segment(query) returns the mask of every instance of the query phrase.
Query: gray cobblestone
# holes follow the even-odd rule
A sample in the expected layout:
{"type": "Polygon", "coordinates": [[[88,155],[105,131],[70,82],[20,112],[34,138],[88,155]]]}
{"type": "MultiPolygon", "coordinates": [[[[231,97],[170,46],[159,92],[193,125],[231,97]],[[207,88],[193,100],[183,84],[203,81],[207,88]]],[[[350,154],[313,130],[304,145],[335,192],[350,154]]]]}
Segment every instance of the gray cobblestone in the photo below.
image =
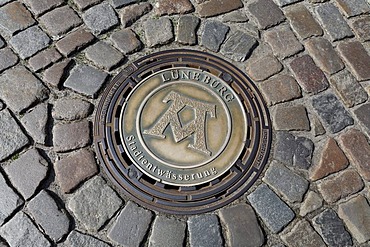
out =
{"type": "Polygon", "coordinates": [[[11,38],[9,42],[22,59],[28,58],[29,57],[35,54],[41,50],[47,47],[50,42],[50,38],[38,27],[37,26],[33,26],[17,34],[11,38]]]}
{"type": "Polygon", "coordinates": [[[61,54],[53,47],[53,48],[48,49],[41,52],[30,58],[29,63],[29,64],[33,71],[37,72],[38,71],[41,69],[43,69],[52,64],[58,61],[62,58],[61,54]]]}
{"type": "Polygon", "coordinates": [[[307,194],[306,198],[302,204],[301,205],[299,214],[304,217],[305,216],[310,213],[322,207],[323,203],[323,199],[315,192],[311,191],[310,190],[307,194]]]}
{"type": "Polygon", "coordinates": [[[132,202],[128,202],[124,209],[120,213],[117,218],[113,226],[108,233],[108,237],[115,242],[126,247],[135,246],[139,246],[143,240],[145,235],[149,228],[152,220],[152,212],[139,207],[132,202]]]}
{"type": "MultiPolygon", "coordinates": [[[[2,174],[0,174],[0,192],[1,198],[6,198],[6,200],[1,200],[0,203],[0,225],[2,225],[7,217],[9,217],[23,202],[23,200],[7,185],[5,180],[2,174]]],[[[2,232],[2,228],[0,228],[0,232],[2,232]]],[[[1,236],[6,237],[2,235],[1,233],[1,236]]]]}
{"type": "Polygon", "coordinates": [[[369,114],[370,110],[370,104],[368,103],[362,105],[354,111],[355,114],[357,118],[360,122],[365,128],[370,135],[370,118],[369,114]]]}
{"type": "Polygon", "coordinates": [[[358,18],[353,21],[351,25],[358,38],[362,41],[369,41],[370,39],[370,16],[363,16],[359,18],[358,18]]]}
{"type": "Polygon", "coordinates": [[[277,2],[279,6],[285,6],[290,4],[295,3],[299,1],[302,1],[300,0],[276,0],[276,2],[277,2]]]}
{"type": "Polygon", "coordinates": [[[216,247],[221,247],[223,244],[219,222],[219,221],[216,215],[202,215],[198,216],[193,216],[188,219],[188,224],[189,238],[190,246],[216,247]]]}
{"type": "Polygon", "coordinates": [[[275,110],[275,112],[273,116],[273,123],[276,130],[306,130],[306,131],[310,130],[310,123],[307,114],[306,108],[302,105],[287,106],[285,105],[278,105],[275,110]]]}
{"type": "Polygon", "coordinates": [[[171,20],[169,18],[163,17],[164,18],[157,19],[153,19],[147,20],[144,24],[144,28],[146,41],[148,46],[150,47],[154,47],[166,44],[172,41],[174,37],[173,33],[173,29],[171,20]]]}
{"type": "Polygon", "coordinates": [[[0,6],[5,4],[11,1],[12,0],[0,0],[0,6]]]}
{"type": "Polygon", "coordinates": [[[149,247],[160,247],[165,246],[178,247],[182,247],[185,239],[186,223],[172,218],[168,218],[164,216],[157,216],[153,224],[152,231],[149,241],[149,247]]]}
{"type": "MultiPolygon", "coordinates": [[[[68,206],[75,216],[88,230],[98,230],[106,221],[112,217],[115,212],[117,212],[122,203],[122,201],[110,187],[105,183],[103,179],[99,177],[95,177],[86,183],[80,190],[73,194],[72,198],[68,201],[68,206]]],[[[119,233],[124,233],[123,231],[119,233]]]]}
{"type": "MultiPolygon", "coordinates": [[[[271,54],[253,56],[256,54],[253,54],[247,62],[246,66],[246,70],[248,74],[253,80],[258,81],[262,81],[270,77],[279,72],[283,69],[282,65],[277,58],[276,58],[271,54]]],[[[260,47],[258,47],[256,51],[257,52],[260,47]]]]}
{"type": "Polygon", "coordinates": [[[284,14],[283,13],[275,3],[271,0],[255,0],[248,2],[248,3],[247,7],[250,12],[256,21],[260,29],[266,29],[272,26],[274,26],[280,23],[285,20],[284,14]]]}
{"type": "Polygon", "coordinates": [[[96,4],[101,2],[103,0],[73,0],[73,1],[77,6],[80,10],[83,10],[96,4]]]}
{"type": "Polygon", "coordinates": [[[287,245],[287,246],[292,247],[301,246],[310,247],[325,246],[325,244],[319,235],[311,226],[306,220],[301,220],[288,232],[283,235],[282,234],[282,238],[287,245]]]}
{"type": "Polygon", "coordinates": [[[134,52],[137,51],[142,48],[142,44],[135,33],[130,29],[125,29],[116,32],[112,34],[110,38],[113,42],[114,46],[120,50],[123,54],[129,54],[134,52]]]}
{"type": "Polygon", "coordinates": [[[3,48],[5,46],[5,42],[1,36],[0,37],[0,48],[3,48]]]}
{"type": "Polygon", "coordinates": [[[113,7],[118,8],[131,4],[136,3],[141,1],[139,0],[111,0],[111,3],[113,7]]]}
{"type": "Polygon", "coordinates": [[[19,192],[26,200],[32,197],[36,191],[42,180],[44,180],[47,174],[48,169],[48,165],[46,161],[39,153],[36,149],[30,149],[9,165],[5,167],[5,171],[9,177],[10,181],[19,192]]]}
{"type": "Polygon", "coordinates": [[[73,123],[60,123],[55,125],[53,129],[53,137],[54,150],[58,152],[63,152],[79,148],[84,147],[90,143],[90,123],[86,120],[81,121],[73,123]]]}
{"type": "MultiPolygon", "coordinates": [[[[5,48],[0,50],[0,73],[5,70],[11,67],[17,63],[18,62],[18,58],[10,48],[5,48]]],[[[1,44],[0,46],[1,48],[1,44]]]]}
{"type": "Polygon", "coordinates": [[[69,245],[69,246],[74,247],[88,246],[95,247],[110,247],[110,245],[89,235],[83,234],[75,230],[68,235],[68,236],[67,240],[66,240],[69,245]]]}
{"type": "Polygon", "coordinates": [[[248,55],[250,55],[250,54],[257,44],[257,40],[253,37],[241,31],[237,30],[230,33],[228,37],[226,39],[224,44],[221,48],[221,54],[222,54],[236,61],[240,61],[241,62],[245,60],[248,55]]]}
{"type": "Polygon", "coordinates": [[[226,38],[226,34],[228,33],[230,28],[222,23],[218,21],[206,21],[204,27],[201,38],[201,45],[212,51],[216,52],[220,50],[221,45],[225,39],[226,38]]]}
{"type": "Polygon", "coordinates": [[[64,0],[24,0],[24,1],[30,8],[33,13],[38,16],[53,8],[58,6],[64,3],[64,0]]]}
{"type": "Polygon", "coordinates": [[[179,19],[177,27],[177,37],[176,39],[179,43],[184,44],[195,45],[197,42],[197,37],[196,30],[198,26],[200,21],[198,17],[192,16],[183,16],[179,18],[179,19]]]}
{"type": "Polygon", "coordinates": [[[148,13],[152,10],[152,5],[148,3],[138,3],[140,4],[131,5],[124,8],[119,12],[121,21],[123,27],[127,27],[130,26],[139,19],[143,16],[148,13]]]}
{"type": "Polygon", "coordinates": [[[223,22],[238,23],[243,23],[248,21],[249,20],[247,16],[243,10],[236,10],[238,11],[233,11],[224,15],[224,17],[222,19],[223,22]]]}
{"type": "Polygon", "coordinates": [[[71,121],[78,120],[85,118],[90,114],[92,113],[93,108],[92,104],[86,101],[79,99],[60,99],[55,102],[54,107],[52,114],[55,119],[71,121]]]}
{"type": "Polygon", "coordinates": [[[35,220],[42,228],[49,237],[56,241],[60,240],[63,236],[67,234],[69,229],[69,220],[67,216],[64,211],[59,209],[54,199],[44,190],[37,195],[28,203],[27,208],[31,213],[35,220]]]}
{"type": "Polygon", "coordinates": [[[294,219],[295,215],[293,211],[266,185],[261,185],[253,192],[247,197],[252,206],[257,213],[270,230],[275,233],[279,232],[288,224],[294,219]]]}
{"type": "Polygon", "coordinates": [[[94,45],[87,48],[85,51],[86,58],[90,60],[96,65],[101,68],[108,70],[111,70],[123,60],[124,56],[117,50],[110,45],[105,42],[101,41],[94,45]]]}
{"type": "Polygon", "coordinates": [[[103,3],[92,7],[86,11],[83,15],[83,19],[85,23],[94,33],[99,34],[100,34],[107,31],[116,25],[119,24],[119,21],[115,11],[114,10],[108,3],[103,3]]]}
{"type": "Polygon", "coordinates": [[[16,32],[24,29],[30,26],[35,23],[35,21],[32,17],[31,13],[19,2],[13,2],[1,7],[0,8],[0,31],[2,31],[5,35],[10,36],[14,34],[16,32]],[[17,18],[14,17],[17,16],[17,18]]]}
{"type": "Polygon", "coordinates": [[[46,131],[46,127],[48,119],[48,105],[46,104],[39,104],[34,108],[27,112],[21,119],[21,121],[23,125],[27,131],[34,140],[36,142],[41,144],[45,144],[46,136],[47,135],[46,131]]]}
{"type": "Polygon", "coordinates": [[[347,17],[351,17],[370,12],[370,7],[366,2],[366,0],[355,0],[357,1],[349,0],[337,0],[336,2],[337,4],[345,15],[347,17]]]}

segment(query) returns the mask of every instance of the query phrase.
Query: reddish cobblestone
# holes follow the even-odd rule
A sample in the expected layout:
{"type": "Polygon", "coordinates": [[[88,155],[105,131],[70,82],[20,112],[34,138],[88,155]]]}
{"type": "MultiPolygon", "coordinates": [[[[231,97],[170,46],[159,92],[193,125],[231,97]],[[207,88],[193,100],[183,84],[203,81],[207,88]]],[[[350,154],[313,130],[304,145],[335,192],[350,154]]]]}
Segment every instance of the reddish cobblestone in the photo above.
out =
{"type": "Polygon", "coordinates": [[[30,12],[19,2],[12,2],[0,8],[0,31],[1,31],[7,35],[12,35],[16,32],[24,29],[30,26],[35,23],[35,21],[32,16],[30,12]]]}
{"type": "Polygon", "coordinates": [[[29,63],[30,67],[36,72],[58,61],[62,58],[61,54],[53,47],[49,49],[41,52],[30,58],[29,63]]]}
{"type": "Polygon", "coordinates": [[[59,87],[63,81],[64,76],[65,78],[66,72],[72,62],[72,61],[68,59],[64,61],[56,64],[55,64],[44,72],[43,80],[52,86],[52,87],[59,88],[59,87]]]}
{"type": "Polygon", "coordinates": [[[180,14],[184,14],[190,12],[194,10],[193,6],[189,0],[158,0],[156,3],[155,7],[155,11],[157,15],[161,16],[166,15],[180,14]]]}
{"type": "Polygon", "coordinates": [[[58,152],[62,152],[76,149],[84,147],[90,143],[90,133],[91,135],[90,127],[90,123],[84,119],[83,121],[75,123],[70,123],[58,124],[54,126],[53,131],[53,136],[54,150],[58,152]]]}
{"type": "Polygon", "coordinates": [[[274,126],[276,130],[310,130],[310,123],[308,118],[306,109],[304,106],[300,105],[294,106],[278,105],[273,116],[273,120],[274,126]]]}
{"type": "Polygon", "coordinates": [[[226,1],[220,0],[210,0],[200,4],[197,9],[197,11],[200,17],[209,17],[219,15],[225,13],[227,13],[233,10],[243,7],[243,3],[239,0],[230,0],[226,1]]]}
{"type": "Polygon", "coordinates": [[[82,29],[72,32],[71,33],[62,39],[57,42],[56,45],[57,48],[63,55],[68,56],[72,54],[72,53],[80,50],[87,46],[89,43],[93,41],[95,37],[89,32],[86,31],[82,29]]]}
{"type": "Polygon", "coordinates": [[[360,40],[365,41],[369,41],[370,39],[370,16],[364,16],[362,17],[357,19],[353,21],[351,25],[352,27],[352,28],[360,40]]]}
{"type": "Polygon", "coordinates": [[[120,11],[120,16],[121,22],[123,27],[127,27],[131,25],[141,17],[146,14],[152,9],[152,5],[148,3],[141,3],[139,4],[131,5],[124,8],[120,11]]]}

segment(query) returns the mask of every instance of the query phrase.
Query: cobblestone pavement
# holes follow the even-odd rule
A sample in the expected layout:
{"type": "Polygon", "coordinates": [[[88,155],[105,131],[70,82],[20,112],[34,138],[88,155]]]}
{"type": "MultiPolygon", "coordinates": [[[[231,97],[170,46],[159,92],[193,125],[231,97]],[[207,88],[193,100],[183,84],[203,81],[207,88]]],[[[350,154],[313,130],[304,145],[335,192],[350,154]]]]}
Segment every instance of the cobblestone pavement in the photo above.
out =
{"type": "Polygon", "coordinates": [[[0,246],[191,246],[370,246],[370,144],[370,1],[366,0],[153,0],[146,1],[132,0],[18,0],[0,0],[0,246]],[[102,92],[108,81],[128,63],[153,52],[172,48],[185,48],[206,51],[227,59],[244,71],[256,82],[269,107],[273,124],[274,140],[269,162],[256,184],[242,197],[230,205],[211,213],[186,217],[161,214],[142,208],[118,193],[99,167],[92,144],[92,124],[95,110],[102,92]]]}

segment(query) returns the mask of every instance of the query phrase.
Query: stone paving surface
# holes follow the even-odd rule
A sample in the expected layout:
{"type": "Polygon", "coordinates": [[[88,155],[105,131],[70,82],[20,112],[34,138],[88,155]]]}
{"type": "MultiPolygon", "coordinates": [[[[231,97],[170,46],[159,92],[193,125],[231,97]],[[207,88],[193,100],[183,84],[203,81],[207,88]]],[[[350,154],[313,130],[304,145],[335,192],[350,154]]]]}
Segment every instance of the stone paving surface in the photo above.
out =
{"type": "Polygon", "coordinates": [[[0,246],[74,246],[114,247],[155,246],[167,247],[180,246],[242,246],[290,246],[370,246],[370,2],[365,0],[78,0],[0,0],[0,246]],[[100,167],[92,145],[92,125],[95,110],[105,86],[128,63],[140,57],[157,51],[175,48],[195,49],[215,54],[231,62],[245,72],[256,82],[270,110],[274,137],[269,163],[254,186],[243,196],[230,205],[210,213],[190,216],[168,215],[148,210],[136,204],[116,190],[100,167]]]}

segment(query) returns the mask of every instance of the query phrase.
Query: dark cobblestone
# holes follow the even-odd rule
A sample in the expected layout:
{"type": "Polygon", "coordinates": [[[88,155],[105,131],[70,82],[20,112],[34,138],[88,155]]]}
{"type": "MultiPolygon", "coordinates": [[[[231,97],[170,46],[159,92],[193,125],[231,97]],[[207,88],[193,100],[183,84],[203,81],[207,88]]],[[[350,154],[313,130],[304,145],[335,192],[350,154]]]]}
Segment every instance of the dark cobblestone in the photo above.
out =
{"type": "Polygon", "coordinates": [[[16,112],[20,112],[29,107],[33,104],[37,102],[41,101],[47,98],[48,91],[38,79],[30,72],[26,68],[22,66],[18,66],[6,71],[0,77],[0,97],[8,106],[12,110],[16,112]],[[18,90],[13,90],[16,88],[18,90]]]}
{"type": "Polygon", "coordinates": [[[120,213],[117,218],[113,226],[108,233],[108,237],[115,242],[126,247],[135,246],[139,246],[147,232],[150,226],[152,219],[152,212],[139,207],[135,204],[131,202],[128,202],[124,209],[120,213]]]}
{"type": "Polygon", "coordinates": [[[364,102],[368,99],[368,96],[366,92],[362,87],[352,75],[351,73],[346,70],[343,70],[330,78],[330,83],[332,87],[347,107],[352,107],[356,105],[360,104],[364,102]]]}
{"type": "Polygon", "coordinates": [[[82,149],[68,156],[56,161],[55,166],[55,172],[58,183],[61,188],[62,192],[69,193],[86,179],[96,174],[98,170],[94,156],[93,152],[83,149],[82,149]]]}
{"type": "Polygon", "coordinates": [[[307,114],[306,108],[302,105],[290,106],[280,105],[276,107],[275,112],[273,116],[273,120],[274,126],[276,130],[310,130],[310,123],[307,114]]]}
{"type": "Polygon", "coordinates": [[[231,32],[226,39],[223,46],[222,46],[220,51],[223,55],[237,61],[243,62],[246,58],[252,51],[257,45],[257,40],[253,37],[241,31],[237,30],[238,31],[231,32]]]}
{"type": "Polygon", "coordinates": [[[115,47],[119,49],[124,55],[129,54],[139,50],[142,46],[142,44],[135,33],[130,29],[125,29],[116,32],[112,34],[110,38],[112,41],[115,47]]]}
{"type": "Polygon", "coordinates": [[[221,235],[221,231],[218,219],[216,215],[202,215],[198,216],[193,216],[188,219],[189,241],[191,246],[217,247],[223,246],[223,241],[221,235]]]}
{"type": "Polygon", "coordinates": [[[370,109],[370,103],[368,103],[362,105],[354,111],[354,113],[361,124],[365,127],[366,131],[370,134],[370,113],[369,115],[370,109]]]}
{"type": "Polygon", "coordinates": [[[83,19],[85,23],[95,34],[99,34],[103,33],[107,31],[118,24],[119,24],[119,21],[115,11],[114,10],[108,3],[103,3],[92,7],[86,11],[83,15],[83,19]]]}
{"type": "Polygon", "coordinates": [[[83,120],[83,121],[75,123],[64,123],[55,125],[53,129],[53,136],[54,150],[58,152],[62,152],[72,150],[79,148],[84,147],[90,143],[90,125],[87,120],[83,120]]]}
{"type": "Polygon", "coordinates": [[[186,223],[182,221],[177,220],[173,218],[168,218],[164,216],[157,216],[153,224],[152,231],[149,241],[149,247],[160,247],[165,246],[178,247],[182,247],[184,242],[186,227],[186,223]]]}
{"type": "Polygon", "coordinates": [[[10,48],[5,48],[0,50],[0,73],[5,70],[13,66],[18,63],[18,58],[10,48]]]}
{"type": "Polygon", "coordinates": [[[1,36],[0,37],[0,48],[3,48],[5,46],[5,42],[1,36]]]}
{"type": "Polygon", "coordinates": [[[124,8],[120,11],[120,16],[121,22],[123,27],[127,27],[130,26],[139,19],[143,16],[148,13],[152,10],[152,5],[148,3],[138,3],[140,4],[131,5],[124,8]]]}
{"type": "Polygon", "coordinates": [[[354,122],[352,118],[342,104],[333,93],[328,93],[316,97],[312,99],[312,104],[314,108],[317,112],[320,117],[327,126],[332,133],[336,133],[342,130],[348,126],[353,124],[354,122]]]}
{"type": "Polygon", "coordinates": [[[32,16],[30,12],[19,2],[12,2],[0,8],[0,31],[9,36],[13,35],[16,32],[24,29],[30,26],[35,23],[35,21],[32,16]]]}
{"type": "Polygon", "coordinates": [[[352,22],[352,28],[360,40],[365,41],[369,41],[370,39],[370,16],[364,16],[362,17],[357,19],[352,22]]]}
{"type": "Polygon", "coordinates": [[[156,3],[155,7],[155,11],[156,15],[161,16],[165,15],[182,14],[188,13],[193,11],[194,9],[193,5],[192,4],[189,0],[158,0],[156,3]]]}
{"type": "Polygon", "coordinates": [[[197,13],[198,13],[200,17],[209,17],[218,15],[232,11],[240,8],[243,7],[243,3],[239,0],[230,0],[226,1],[218,0],[211,0],[199,4],[197,8],[197,13]]]}
{"type": "Polygon", "coordinates": [[[49,237],[55,241],[59,240],[68,233],[69,229],[69,220],[67,216],[64,211],[59,209],[54,199],[44,190],[43,190],[30,201],[27,206],[27,210],[31,213],[35,220],[42,228],[49,237]]]}
{"type": "Polygon", "coordinates": [[[317,67],[311,57],[307,55],[303,55],[303,56],[296,58],[290,63],[290,67],[298,82],[302,88],[306,93],[311,93],[315,94],[324,90],[328,87],[328,82],[325,76],[321,70],[317,67]]]}
{"type": "Polygon", "coordinates": [[[367,5],[366,0],[359,0],[355,1],[351,0],[337,0],[336,2],[337,4],[345,15],[347,17],[351,17],[370,12],[370,8],[368,4],[367,5]]]}
{"type": "Polygon", "coordinates": [[[353,34],[350,28],[345,20],[337,8],[331,3],[326,3],[319,5],[315,8],[315,12],[320,20],[322,25],[326,31],[332,42],[333,41],[334,41],[353,36],[353,34]]]}
{"type": "Polygon", "coordinates": [[[64,86],[84,95],[94,98],[96,97],[98,92],[105,82],[108,76],[108,74],[97,69],[91,66],[82,64],[79,64],[74,67],[69,76],[64,83],[64,86]]]}
{"type": "Polygon", "coordinates": [[[260,29],[266,29],[272,26],[274,26],[280,23],[285,20],[283,13],[275,3],[271,0],[255,0],[251,2],[249,2],[247,7],[250,12],[255,19],[260,29]]]}
{"type": "Polygon", "coordinates": [[[48,33],[55,37],[64,34],[73,28],[81,24],[82,22],[78,15],[73,11],[73,9],[67,6],[63,6],[63,7],[58,8],[51,11],[47,13],[40,18],[39,19],[41,23],[45,26],[48,33]]]}
{"type": "Polygon", "coordinates": [[[307,194],[306,198],[302,204],[301,205],[299,214],[303,217],[312,212],[322,207],[323,203],[323,199],[315,192],[311,191],[310,190],[307,194]]]}
{"type": "Polygon", "coordinates": [[[226,38],[226,34],[228,33],[230,28],[222,23],[218,21],[206,21],[204,27],[201,40],[201,45],[212,51],[216,52],[220,50],[221,45],[225,39],[226,38]]]}
{"type": "Polygon", "coordinates": [[[329,41],[323,38],[315,38],[313,39],[309,39],[305,44],[305,46],[317,65],[325,72],[329,74],[333,74],[344,68],[344,65],[338,55],[329,41]]]}
{"type": "Polygon", "coordinates": [[[163,17],[164,18],[147,20],[144,24],[145,36],[147,44],[150,47],[154,47],[166,44],[172,41],[174,37],[173,33],[173,29],[171,20],[169,18],[163,17]]]}
{"type": "Polygon", "coordinates": [[[43,80],[47,83],[53,87],[58,88],[59,88],[65,75],[67,70],[72,62],[72,61],[68,59],[56,64],[55,64],[44,72],[43,80]]]}
{"type": "Polygon", "coordinates": [[[288,224],[294,219],[295,215],[293,211],[266,185],[261,185],[253,192],[247,197],[254,209],[261,218],[266,225],[271,231],[275,233],[279,232],[288,224]]]}
{"type": "Polygon", "coordinates": [[[67,239],[66,241],[69,245],[67,246],[76,247],[86,246],[97,247],[111,247],[108,244],[89,235],[83,234],[75,230],[69,234],[67,239]]]}
{"type": "Polygon", "coordinates": [[[140,2],[142,0],[111,0],[111,3],[113,7],[118,8],[131,4],[140,2]]]}
{"type": "Polygon", "coordinates": [[[21,122],[22,124],[33,139],[36,143],[45,144],[46,136],[47,135],[46,131],[46,127],[48,119],[48,105],[46,104],[39,104],[34,108],[25,113],[23,117],[21,118],[21,122]]]}
{"type": "MultiPolygon", "coordinates": [[[[5,180],[2,174],[0,174],[0,192],[1,198],[6,198],[6,200],[1,200],[0,203],[0,225],[2,225],[7,217],[9,217],[23,202],[23,200],[7,185],[5,180]]],[[[6,236],[2,234],[4,233],[2,228],[0,228],[1,236],[6,237],[6,236]]]]}
{"type": "Polygon", "coordinates": [[[176,37],[177,42],[181,43],[182,44],[195,45],[197,42],[197,37],[196,30],[199,25],[200,21],[197,17],[188,15],[190,16],[181,16],[179,19],[177,26],[177,39],[176,37]]]}
{"type": "Polygon", "coordinates": [[[301,220],[288,232],[286,234],[282,235],[282,238],[287,245],[288,247],[292,247],[301,246],[310,247],[325,246],[325,244],[319,235],[311,226],[306,220],[301,220]]]}
{"type": "Polygon", "coordinates": [[[84,48],[90,43],[94,40],[95,37],[89,32],[86,31],[82,29],[78,29],[80,30],[74,31],[75,32],[69,34],[65,37],[57,42],[56,45],[57,49],[65,56],[69,56],[70,55],[74,52],[78,51],[84,48]]]}
{"type": "MultiPolygon", "coordinates": [[[[97,230],[108,220],[117,212],[122,203],[122,201],[116,194],[113,189],[109,187],[101,177],[96,177],[84,184],[84,185],[80,190],[73,194],[72,198],[69,200],[68,205],[69,209],[72,211],[76,218],[78,220],[84,225],[87,230],[97,230]]],[[[119,233],[125,233],[123,230],[119,233]]],[[[130,222],[135,224],[135,222],[129,221],[130,222]]]]}
{"type": "Polygon", "coordinates": [[[5,171],[9,177],[10,181],[21,195],[26,199],[28,199],[33,196],[42,180],[46,177],[48,169],[48,164],[46,161],[39,153],[36,149],[30,149],[22,155],[17,159],[5,167],[5,171]]]}
{"type": "Polygon", "coordinates": [[[346,230],[343,223],[332,209],[328,209],[316,216],[313,220],[313,224],[315,228],[320,234],[323,239],[327,245],[332,246],[351,246],[352,242],[350,234],[346,230]]]}
{"type": "Polygon", "coordinates": [[[33,26],[17,34],[11,38],[9,42],[22,59],[25,59],[32,56],[41,50],[47,47],[51,41],[49,37],[38,27],[37,26],[33,26]]]}
{"type": "Polygon", "coordinates": [[[79,99],[60,99],[55,102],[54,107],[52,114],[55,119],[71,121],[78,120],[85,118],[92,113],[93,109],[93,108],[92,104],[86,101],[79,99]]]}
{"type": "Polygon", "coordinates": [[[323,32],[320,26],[307,9],[304,5],[298,4],[288,8],[285,13],[289,21],[292,28],[298,35],[301,39],[305,39],[310,37],[313,36],[319,36],[323,34],[323,32]]]}
{"type": "Polygon", "coordinates": [[[227,208],[225,208],[220,211],[220,217],[222,222],[226,225],[227,229],[227,238],[228,236],[230,246],[256,247],[263,245],[264,241],[264,235],[260,227],[255,214],[251,206],[247,204],[240,204],[227,208]]]}
{"type": "Polygon", "coordinates": [[[107,43],[103,41],[100,41],[94,45],[87,48],[85,51],[86,58],[93,62],[93,63],[99,67],[107,70],[111,70],[121,62],[124,58],[124,56],[117,50],[107,43]]]}
{"type": "Polygon", "coordinates": [[[370,72],[369,67],[370,61],[370,57],[363,46],[362,46],[360,42],[356,41],[352,42],[345,42],[341,43],[337,46],[337,50],[338,48],[340,54],[357,80],[361,81],[370,79],[370,72]]]}
{"type": "Polygon", "coordinates": [[[63,0],[24,0],[25,3],[29,6],[30,6],[31,11],[37,16],[42,14],[49,10],[62,4],[66,1],[63,0]]]}
{"type": "Polygon", "coordinates": [[[80,10],[84,10],[85,9],[101,2],[103,0],[73,0],[73,1],[77,6],[80,10]]]}
{"type": "Polygon", "coordinates": [[[43,69],[52,64],[58,61],[62,58],[61,54],[53,47],[52,48],[45,50],[37,54],[31,58],[30,57],[29,64],[33,71],[37,72],[38,71],[41,69],[43,69]]]}

